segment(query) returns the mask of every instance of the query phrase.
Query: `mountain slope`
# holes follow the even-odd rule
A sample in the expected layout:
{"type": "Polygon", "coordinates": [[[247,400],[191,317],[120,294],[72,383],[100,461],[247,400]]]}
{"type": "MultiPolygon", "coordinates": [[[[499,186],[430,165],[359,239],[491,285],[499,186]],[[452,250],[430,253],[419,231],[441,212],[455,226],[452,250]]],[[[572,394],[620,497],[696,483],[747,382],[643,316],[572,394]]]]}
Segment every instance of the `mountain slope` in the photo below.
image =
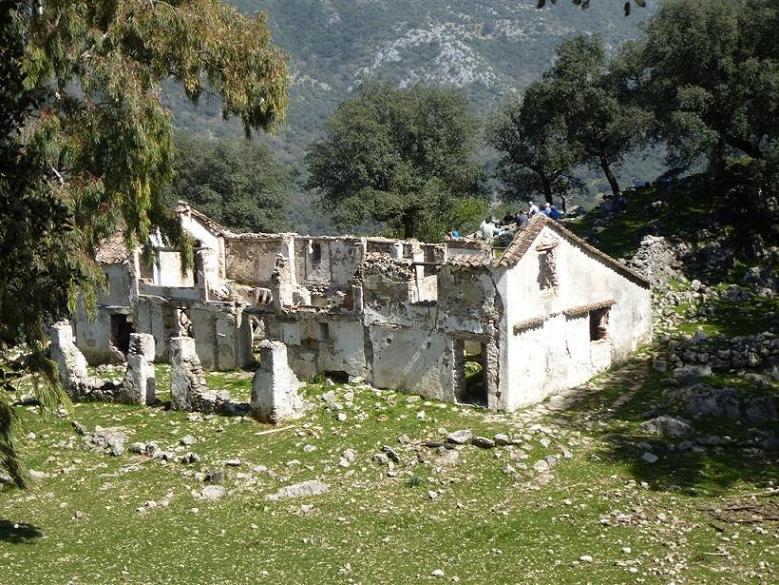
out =
{"type": "MultiPolygon", "coordinates": [[[[551,62],[555,46],[563,39],[581,33],[601,33],[611,48],[637,34],[639,21],[650,12],[645,9],[626,19],[612,2],[599,1],[589,11],[582,11],[565,2],[551,9],[537,10],[535,0],[494,0],[489,2],[465,0],[234,0],[233,4],[246,13],[268,11],[275,41],[290,54],[293,74],[288,124],[275,141],[293,160],[299,158],[304,147],[320,130],[324,121],[339,102],[347,98],[357,85],[370,78],[390,79],[403,86],[419,81],[457,86],[467,92],[480,112],[490,111],[502,99],[536,79],[551,62]]],[[[215,135],[238,134],[238,125],[225,125],[221,122],[218,103],[205,104],[196,110],[187,105],[178,91],[172,88],[170,99],[178,127],[194,132],[215,135]]]]}

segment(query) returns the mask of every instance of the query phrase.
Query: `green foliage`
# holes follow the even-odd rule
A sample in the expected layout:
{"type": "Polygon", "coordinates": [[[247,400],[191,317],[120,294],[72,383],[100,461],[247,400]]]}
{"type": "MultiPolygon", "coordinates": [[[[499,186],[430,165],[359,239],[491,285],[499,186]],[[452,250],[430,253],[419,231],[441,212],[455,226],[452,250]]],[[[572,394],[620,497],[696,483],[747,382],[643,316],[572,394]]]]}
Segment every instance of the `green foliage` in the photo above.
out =
{"type": "Polygon", "coordinates": [[[495,171],[506,187],[505,196],[509,199],[527,198],[539,193],[551,204],[555,203],[555,195],[563,200],[563,209],[569,190],[581,187],[573,172],[574,167],[585,159],[580,147],[571,141],[568,136],[565,116],[559,110],[560,106],[558,88],[548,78],[533,83],[521,98],[510,99],[492,118],[488,130],[488,138],[492,146],[504,153],[495,171]]]}
{"type": "Polygon", "coordinates": [[[276,161],[269,147],[249,141],[205,141],[191,136],[181,135],[176,138],[176,157],[174,163],[174,179],[167,188],[165,196],[171,206],[178,200],[183,200],[227,227],[240,232],[278,232],[287,229],[286,213],[289,180],[286,169],[276,161]]]}
{"type": "Polygon", "coordinates": [[[474,161],[476,122],[468,110],[467,100],[455,91],[417,85],[408,90],[395,89],[387,83],[369,84],[354,98],[343,103],[327,123],[324,136],[311,145],[306,158],[310,175],[308,186],[320,192],[327,208],[335,212],[338,222],[344,226],[353,226],[369,220],[382,223],[394,233],[407,237],[419,237],[424,229],[428,237],[439,233],[438,240],[457,218],[450,211],[462,212],[473,207],[454,206],[459,199],[478,196],[481,173],[474,161]]]}
{"type": "Polygon", "coordinates": [[[648,112],[622,98],[621,87],[627,83],[619,66],[609,72],[604,44],[600,37],[582,35],[564,42],[557,48],[557,59],[552,69],[544,76],[554,85],[559,101],[558,112],[564,115],[568,139],[582,154],[584,161],[601,169],[615,196],[620,193],[620,188],[612,167],[622,163],[626,154],[644,141],[652,118],[648,112]]]}
{"type": "Polygon", "coordinates": [[[661,122],[660,131],[680,159],[688,161],[700,157],[716,161],[726,154],[725,148],[735,149],[755,158],[763,158],[779,134],[779,50],[774,40],[779,24],[779,7],[769,0],[668,0],[648,23],[642,49],[640,70],[636,72],[635,90],[643,92],[661,122]]]}
{"type": "MultiPolygon", "coordinates": [[[[169,77],[181,82],[189,99],[196,102],[206,88],[222,97],[223,115],[240,117],[247,135],[252,129],[271,129],[285,119],[287,76],[285,56],[271,44],[264,16],[249,18],[215,0],[120,0],[109,2],[19,0],[1,4],[0,123],[0,218],[0,345],[26,344],[38,358],[45,345],[47,325],[73,310],[79,293],[89,305],[104,278],[92,258],[99,242],[123,226],[129,245],[145,242],[151,226],[161,226],[174,241],[187,245],[170,210],[163,205],[160,193],[172,174],[172,121],[160,98],[162,80],[169,77]]],[[[24,481],[16,471],[10,416],[0,415],[0,468],[12,471],[18,486],[24,481]]],[[[33,360],[52,381],[57,375],[49,360],[33,360]]]]}

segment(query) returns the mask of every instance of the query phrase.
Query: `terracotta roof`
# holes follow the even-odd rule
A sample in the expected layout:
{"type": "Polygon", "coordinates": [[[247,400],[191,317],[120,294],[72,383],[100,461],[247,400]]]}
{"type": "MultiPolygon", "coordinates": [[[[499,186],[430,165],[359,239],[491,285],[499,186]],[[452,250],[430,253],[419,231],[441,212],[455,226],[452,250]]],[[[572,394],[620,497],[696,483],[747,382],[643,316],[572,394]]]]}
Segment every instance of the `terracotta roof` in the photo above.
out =
{"type": "Polygon", "coordinates": [[[97,263],[106,265],[117,264],[129,264],[131,260],[132,254],[125,242],[125,233],[123,229],[119,229],[111,237],[103,241],[98,247],[95,258],[97,263]]]}
{"type": "Polygon", "coordinates": [[[508,267],[516,265],[527,252],[543,229],[547,227],[574,244],[580,247],[588,254],[629,280],[645,288],[650,288],[650,283],[641,275],[620,262],[594,247],[586,241],[565,228],[557,221],[550,219],[542,214],[537,214],[523,227],[519,229],[511,243],[494,265],[498,267],[508,267]]]}

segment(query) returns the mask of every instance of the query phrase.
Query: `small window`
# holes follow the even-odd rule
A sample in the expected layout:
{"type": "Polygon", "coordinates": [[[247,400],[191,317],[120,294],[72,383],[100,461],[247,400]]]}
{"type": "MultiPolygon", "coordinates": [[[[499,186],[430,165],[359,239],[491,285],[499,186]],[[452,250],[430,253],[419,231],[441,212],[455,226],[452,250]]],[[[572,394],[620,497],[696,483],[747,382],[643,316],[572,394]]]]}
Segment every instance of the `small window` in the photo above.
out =
{"type": "Polygon", "coordinates": [[[320,242],[312,242],[312,250],[311,254],[312,264],[316,266],[317,265],[321,264],[322,258],[322,250],[320,242]]]}
{"type": "Polygon", "coordinates": [[[599,341],[605,339],[607,336],[609,309],[607,306],[606,308],[598,309],[589,312],[590,341],[599,341]]]}
{"type": "Polygon", "coordinates": [[[557,287],[558,283],[555,250],[553,247],[542,251],[538,253],[539,265],[539,274],[538,279],[539,285],[542,291],[546,291],[553,292],[557,287]]]}
{"type": "Polygon", "coordinates": [[[320,322],[318,325],[318,338],[320,341],[329,340],[330,336],[329,324],[320,322]]]}

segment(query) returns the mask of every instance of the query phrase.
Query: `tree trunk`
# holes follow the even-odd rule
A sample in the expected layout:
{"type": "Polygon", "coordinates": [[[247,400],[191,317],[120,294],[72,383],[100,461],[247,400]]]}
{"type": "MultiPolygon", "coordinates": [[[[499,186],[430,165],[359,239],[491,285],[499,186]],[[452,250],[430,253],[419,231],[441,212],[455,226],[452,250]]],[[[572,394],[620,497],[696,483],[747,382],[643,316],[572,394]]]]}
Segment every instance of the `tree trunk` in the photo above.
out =
{"type": "Polygon", "coordinates": [[[550,205],[554,204],[553,198],[551,181],[546,175],[542,174],[541,177],[545,199],[550,205]]]}
{"type": "Polygon", "coordinates": [[[403,216],[402,221],[404,234],[404,238],[407,239],[415,238],[419,228],[419,214],[417,210],[408,210],[403,216]]]}
{"type": "Polygon", "coordinates": [[[618,182],[610,166],[610,162],[608,160],[605,156],[600,156],[600,165],[615,197],[618,197],[621,193],[620,187],[618,182]]]}

